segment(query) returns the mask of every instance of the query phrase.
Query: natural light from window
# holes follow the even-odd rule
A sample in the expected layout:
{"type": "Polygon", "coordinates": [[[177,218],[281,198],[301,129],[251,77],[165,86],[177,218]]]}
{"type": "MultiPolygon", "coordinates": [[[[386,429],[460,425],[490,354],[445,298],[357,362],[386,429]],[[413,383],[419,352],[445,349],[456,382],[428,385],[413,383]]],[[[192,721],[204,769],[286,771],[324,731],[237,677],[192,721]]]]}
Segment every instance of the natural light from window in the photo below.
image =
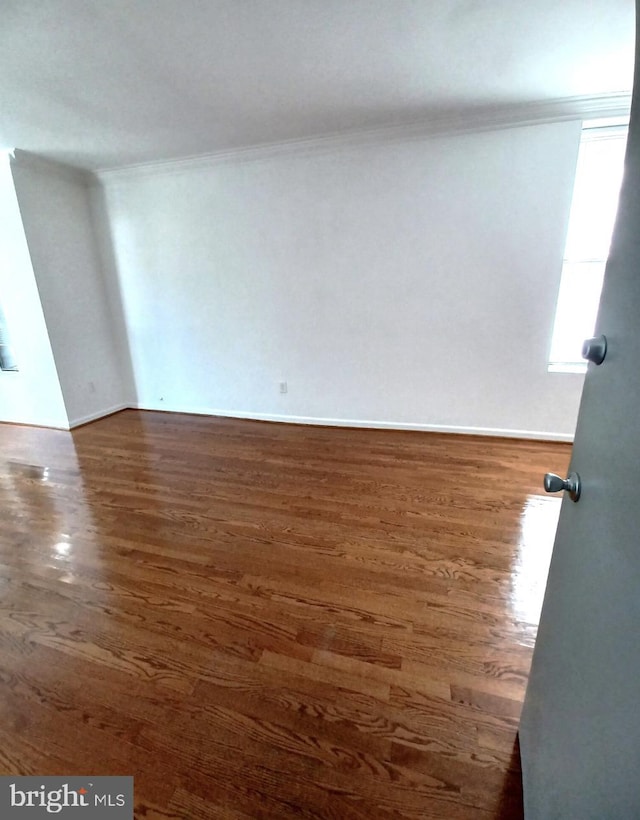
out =
{"type": "Polygon", "coordinates": [[[615,220],[623,171],[628,126],[619,122],[604,125],[600,122],[585,123],[582,131],[569,224],[549,360],[549,371],[586,373],[587,364],[581,356],[582,342],[593,336],[606,264],[615,220]]]}

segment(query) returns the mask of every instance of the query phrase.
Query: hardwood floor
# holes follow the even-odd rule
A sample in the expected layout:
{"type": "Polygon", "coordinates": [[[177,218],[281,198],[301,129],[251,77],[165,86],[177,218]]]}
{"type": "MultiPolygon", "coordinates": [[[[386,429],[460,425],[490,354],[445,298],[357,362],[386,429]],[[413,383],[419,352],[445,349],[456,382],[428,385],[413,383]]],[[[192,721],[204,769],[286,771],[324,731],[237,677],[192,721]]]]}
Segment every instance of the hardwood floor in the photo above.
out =
{"type": "Polygon", "coordinates": [[[570,445],[404,432],[315,428],[133,411],[126,411],[69,433],[0,424],[0,771],[13,774],[134,774],[137,818],[421,818],[520,818],[519,759],[514,744],[560,501],[541,492],[542,473],[567,470],[570,445]]]}

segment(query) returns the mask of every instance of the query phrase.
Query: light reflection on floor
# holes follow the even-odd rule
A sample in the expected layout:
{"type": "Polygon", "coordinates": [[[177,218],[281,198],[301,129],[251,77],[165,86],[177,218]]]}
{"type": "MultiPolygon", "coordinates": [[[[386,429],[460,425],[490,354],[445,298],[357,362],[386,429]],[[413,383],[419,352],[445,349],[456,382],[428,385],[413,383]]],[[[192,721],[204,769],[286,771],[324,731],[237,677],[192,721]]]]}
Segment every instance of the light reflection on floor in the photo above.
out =
{"type": "MultiPolygon", "coordinates": [[[[9,445],[15,449],[0,460],[0,503],[6,515],[13,523],[16,538],[21,548],[14,550],[12,559],[19,565],[33,561],[38,554],[38,573],[40,578],[72,583],[76,582],[76,563],[79,558],[85,562],[99,559],[94,543],[90,538],[84,538],[81,556],[77,555],[75,532],[83,534],[91,530],[92,516],[85,495],[83,482],[72,436],[64,432],[54,433],[56,467],[39,464],[40,454],[37,448],[37,440],[32,444],[28,438],[29,430],[17,428],[9,445]]],[[[10,594],[17,599],[31,592],[16,585],[10,594]]],[[[0,575],[15,576],[14,568],[10,565],[0,568],[0,575]]]]}
{"type": "Polygon", "coordinates": [[[558,497],[532,495],[527,498],[521,516],[521,531],[511,575],[511,597],[510,606],[515,619],[537,625],[539,620],[562,499],[558,497]]]}

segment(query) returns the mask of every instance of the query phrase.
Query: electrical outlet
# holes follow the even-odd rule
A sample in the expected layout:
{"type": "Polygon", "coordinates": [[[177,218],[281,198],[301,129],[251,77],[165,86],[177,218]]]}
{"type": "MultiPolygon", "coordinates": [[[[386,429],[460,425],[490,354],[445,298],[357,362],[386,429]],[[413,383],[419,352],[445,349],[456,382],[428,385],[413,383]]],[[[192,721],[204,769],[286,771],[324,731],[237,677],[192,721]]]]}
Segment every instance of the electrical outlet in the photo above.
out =
{"type": "Polygon", "coordinates": [[[288,385],[286,381],[281,381],[279,384],[279,389],[281,394],[286,394],[288,391],[288,385]]]}

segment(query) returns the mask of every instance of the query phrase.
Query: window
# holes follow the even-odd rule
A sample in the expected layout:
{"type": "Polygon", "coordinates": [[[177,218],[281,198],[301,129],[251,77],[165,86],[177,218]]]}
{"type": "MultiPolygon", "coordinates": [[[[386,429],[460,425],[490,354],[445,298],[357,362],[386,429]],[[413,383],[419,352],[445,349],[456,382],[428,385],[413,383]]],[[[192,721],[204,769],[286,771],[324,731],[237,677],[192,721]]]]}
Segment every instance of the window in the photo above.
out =
{"type": "Polygon", "coordinates": [[[18,370],[9,341],[4,313],[0,305],[0,370],[5,371],[16,371],[18,370]]]}
{"type": "Polygon", "coordinates": [[[570,217],[549,360],[549,371],[585,373],[587,365],[581,355],[582,342],[593,335],[621,186],[628,125],[619,123],[605,125],[595,122],[585,124],[582,131],[570,217]]]}

